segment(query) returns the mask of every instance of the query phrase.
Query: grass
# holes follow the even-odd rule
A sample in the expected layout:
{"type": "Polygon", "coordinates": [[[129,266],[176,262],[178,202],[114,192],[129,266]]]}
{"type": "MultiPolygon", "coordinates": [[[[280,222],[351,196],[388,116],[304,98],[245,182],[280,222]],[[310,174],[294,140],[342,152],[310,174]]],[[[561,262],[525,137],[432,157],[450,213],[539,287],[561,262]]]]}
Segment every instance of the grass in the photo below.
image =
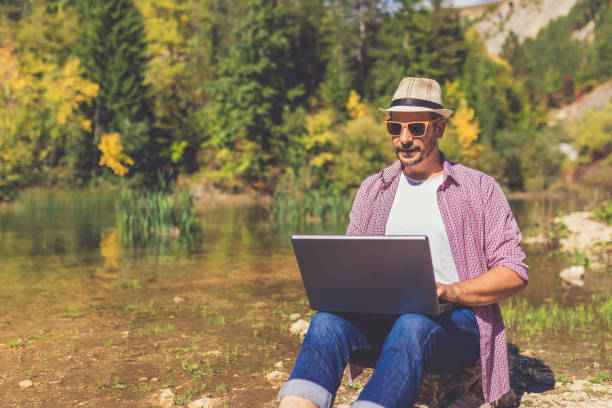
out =
{"type": "Polygon", "coordinates": [[[607,372],[600,372],[602,373],[598,373],[596,376],[589,379],[590,382],[596,384],[600,384],[605,381],[610,380],[612,379],[612,376],[607,372]]]}
{"type": "Polygon", "coordinates": [[[195,199],[189,191],[180,191],[176,193],[170,193],[162,191],[145,191],[123,190],[121,194],[121,200],[117,215],[117,222],[122,244],[130,246],[144,246],[154,243],[163,243],[172,238],[180,238],[193,239],[196,231],[195,199]]]}
{"type": "Polygon", "coordinates": [[[593,294],[590,302],[579,303],[570,308],[555,302],[547,302],[538,307],[531,306],[525,299],[509,299],[502,303],[502,312],[506,326],[516,333],[531,335],[540,334],[544,332],[560,333],[562,332],[572,334],[577,331],[584,333],[591,333],[594,329],[607,331],[612,321],[612,300],[609,293],[593,294]]]}
{"type": "Polygon", "coordinates": [[[15,338],[17,339],[13,339],[8,345],[7,348],[14,348],[24,346],[25,344],[22,339],[18,338],[15,338]]]}
{"type": "Polygon", "coordinates": [[[207,370],[202,367],[201,361],[193,361],[181,360],[181,366],[185,372],[189,373],[192,377],[192,379],[196,380],[200,380],[203,376],[207,375],[207,370]]]}
{"type": "Polygon", "coordinates": [[[139,301],[129,302],[125,304],[123,309],[125,313],[130,313],[134,311],[146,311],[151,313],[154,314],[155,312],[153,308],[155,304],[155,300],[151,299],[147,304],[144,303],[139,301]]]}
{"type": "Polygon", "coordinates": [[[612,225],[612,200],[607,201],[601,204],[600,208],[593,212],[592,217],[593,219],[605,222],[612,225]]]}
{"type": "Polygon", "coordinates": [[[177,327],[173,324],[169,322],[162,326],[154,325],[156,326],[149,325],[149,330],[154,333],[161,333],[173,331],[177,327]]]}
{"type": "Polygon", "coordinates": [[[280,228],[284,230],[302,231],[324,226],[339,230],[343,230],[346,226],[348,219],[347,215],[351,209],[353,194],[323,193],[317,190],[304,192],[288,191],[284,190],[275,193],[275,200],[270,213],[273,220],[277,222],[280,228]]]}
{"type": "Polygon", "coordinates": [[[356,381],[351,382],[353,383],[346,383],[346,387],[350,389],[357,390],[358,390],[362,389],[365,385],[363,383],[356,381]]]}
{"type": "Polygon", "coordinates": [[[566,383],[567,382],[569,381],[569,377],[566,375],[557,375],[559,376],[555,376],[555,381],[562,382],[566,383]]]}
{"type": "Polygon", "coordinates": [[[115,283],[114,287],[118,289],[131,289],[129,288],[137,289],[141,288],[141,285],[139,279],[131,279],[133,280],[123,281],[115,283]]]}
{"type": "Polygon", "coordinates": [[[228,388],[223,382],[215,387],[215,393],[219,394],[223,394],[228,392],[228,388]]]}

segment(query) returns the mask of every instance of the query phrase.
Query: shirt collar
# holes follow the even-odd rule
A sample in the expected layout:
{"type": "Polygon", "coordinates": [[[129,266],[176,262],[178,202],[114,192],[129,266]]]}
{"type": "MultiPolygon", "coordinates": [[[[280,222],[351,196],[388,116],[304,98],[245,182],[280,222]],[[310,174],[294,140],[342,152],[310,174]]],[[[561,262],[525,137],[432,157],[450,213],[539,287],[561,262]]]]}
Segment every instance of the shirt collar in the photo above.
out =
{"type": "MultiPolygon", "coordinates": [[[[398,160],[380,172],[379,177],[383,180],[385,184],[389,184],[392,180],[402,173],[402,168],[401,164],[399,160],[398,160]]],[[[448,160],[444,154],[440,152],[442,156],[443,162],[443,184],[448,179],[452,180],[459,186],[459,181],[456,175],[454,168],[455,163],[448,160]]]]}

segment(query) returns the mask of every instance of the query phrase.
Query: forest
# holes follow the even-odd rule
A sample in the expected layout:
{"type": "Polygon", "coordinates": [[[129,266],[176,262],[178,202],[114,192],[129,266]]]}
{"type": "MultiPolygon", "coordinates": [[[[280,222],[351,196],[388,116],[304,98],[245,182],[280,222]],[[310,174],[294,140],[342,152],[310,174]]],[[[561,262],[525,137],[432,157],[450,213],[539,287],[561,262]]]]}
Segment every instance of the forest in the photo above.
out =
{"type": "Polygon", "coordinates": [[[377,108],[386,107],[402,76],[433,77],[442,84],[445,105],[455,110],[440,146],[449,158],[492,174],[508,191],[539,191],[582,179],[592,183],[605,182],[612,163],[612,105],[600,112],[589,112],[569,126],[549,121],[549,111],[574,101],[612,77],[612,12],[609,1],[579,0],[568,15],[550,22],[536,37],[520,42],[515,34],[508,37],[500,55],[489,55],[473,21],[462,18],[458,9],[445,1],[317,0],[107,0],[0,0],[0,201],[10,200],[27,187],[121,185],[148,189],[178,179],[209,184],[226,191],[289,195],[314,190],[323,195],[350,196],[363,178],[395,160],[382,123],[385,117],[377,108]],[[592,36],[583,39],[574,34],[594,22],[592,36]]]}

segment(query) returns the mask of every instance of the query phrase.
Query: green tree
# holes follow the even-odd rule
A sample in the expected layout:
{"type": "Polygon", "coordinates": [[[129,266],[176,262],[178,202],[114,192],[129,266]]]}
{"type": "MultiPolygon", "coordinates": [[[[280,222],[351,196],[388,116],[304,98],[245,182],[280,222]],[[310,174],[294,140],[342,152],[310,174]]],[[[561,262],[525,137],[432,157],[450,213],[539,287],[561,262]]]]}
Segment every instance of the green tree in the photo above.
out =
{"type": "Polygon", "coordinates": [[[382,98],[380,102],[387,103],[402,76],[421,76],[433,78],[442,83],[455,78],[460,74],[465,55],[465,46],[457,9],[446,7],[442,0],[432,1],[432,7],[426,6],[424,2],[403,0],[401,9],[386,18],[378,34],[376,47],[372,52],[376,59],[373,75],[376,88],[375,95],[382,98]]]}
{"type": "Polygon", "coordinates": [[[592,61],[594,76],[601,81],[604,81],[612,78],[612,7],[608,6],[604,6],[601,10],[595,29],[594,52],[592,61]]]}
{"type": "Polygon", "coordinates": [[[96,147],[99,143],[102,133],[119,132],[126,151],[135,161],[135,168],[143,170],[151,169],[155,162],[155,146],[150,137],[149,128],[150,117],[148,89],[144,82],[148,59],[145,54],[146,46],[142,17],[132,0],[110,0],[106,1],[88,0],[77,0],[76,4],[83,29],[77,52],[86,70],[85,74],[86,78],[98,84],[100,88],[92,108],[88,112],[93,124],[93,137],[88,140],[86,152],[89,163],[89,168],[96,169],[99,158],[99,153],[96,147]]]}
{"type": "Polygon", "coordinates": [[[210,92],[214,98],[208,105],[205,115],[206,129],[210,139],[204,144],[204,160],[207,167],[205,173],[215,181],[237,186],[244,182],[250,183],[263,182],[278,173],[279,160],[292,136],[278,131],[283,119],[283,112],[295,109],[307,96],[304,65],[300,64],[308,54],[309,45],[302,35],[310,26],[307,21],[296,19],[296,14],[291,2],[279,0],[255,0],[239,5],[242,18],[235,22],[232,32],[232,42],[227,55],[219,57],[218,78],[213,82],[209,82],[210,92]],[[307,50],[302,56],[298,55],[299,48],[307,50]]]}

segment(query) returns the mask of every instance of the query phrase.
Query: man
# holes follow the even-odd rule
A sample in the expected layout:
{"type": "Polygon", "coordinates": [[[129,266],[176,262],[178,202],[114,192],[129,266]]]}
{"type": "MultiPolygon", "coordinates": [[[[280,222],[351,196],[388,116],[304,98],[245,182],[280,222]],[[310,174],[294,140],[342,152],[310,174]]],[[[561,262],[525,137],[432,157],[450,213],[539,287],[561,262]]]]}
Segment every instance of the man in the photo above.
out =
{"type": "Polygon", "coordinates": [[[388,109],[380,109],[389,114],[386,126],[399,160],[391,166],[368,178],[360,186],[351,211],[347,235],[424,234],[429,236],[438,297],[457,304],[455,309],[435,317],[413,314],[397,316],[365,314],[316,313],[313,318],[290,378],[281,391],[281,408],[298,407],[330,408],[347,362],[374,366],[373,375],[352,406],[356,408],[409,407],[415,402],[425,372],[440,374],[453,372],[481,360],[484,401],[494,402],[510,390],[505,332],[498,302],[524,288],[528,279],[524,253],[520,246],[521,235],[502,190],[492,178],[480,172],[448,161],[439,150],[438,142],[443,136],[446,120],[453,112],[443,108],[440,86],[435,80],[409,77],[401,81],[388,109]]]}

